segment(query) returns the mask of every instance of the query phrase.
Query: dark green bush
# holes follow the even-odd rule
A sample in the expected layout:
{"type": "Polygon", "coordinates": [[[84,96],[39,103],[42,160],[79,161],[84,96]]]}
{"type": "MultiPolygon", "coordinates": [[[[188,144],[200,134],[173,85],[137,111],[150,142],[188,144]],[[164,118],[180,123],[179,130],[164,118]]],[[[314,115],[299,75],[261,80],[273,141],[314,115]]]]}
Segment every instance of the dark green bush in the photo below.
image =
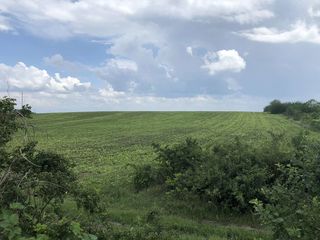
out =
{"type": "MultiPolygon", "coordinates": [[[[161,181],[167,192],[186,199],[190,196],[196,196],[207,203],[211,203],[221,208],[243,212],[251,211],[253,206],[264,224],[271,226],[274,233],[274,239],[282,240],[309,239],[319,239],[320,231],[320,142],[311,139],[306,132],[302,132],[291,139],[286,139],[284,134],[270,133],[271,138],[254,147],[249,143],[237,138],[222,144],[217,144],[210,148],[202,148],[197,141],[189,139],[174,146],[156,147],[158,165],[154,167],[141,168],[145,169],[142,178],[148,181],[154,178],[148,174],[162,175],[165,181],[161,181]],[[155,174],[154,171],[160,172],[155,174]]],[[[144,187],[151,186],[145,183],[144,187]]]]}
{"type": "Polygon", "coordinates": [[[13,134],[20,129],[27,131],[27,117],[31,117],[31,107],[28,105],[19,110],[15,109],[15,103],[14,99],[4,98],[0,100],[0,214],[0,237],[5,240],[10,239],[30,239],[97,239],[94,235],[86,234],[78,222],[63,213],[62,206],[63,202],[67,198],[75,197],[75,192],[77,194],[75,199],[83,209],[91,212],[95,209],[97,200],[96,196],[90,192],[84,192],[80,190],[76,177],[72,169],[72,164],[62,156],[55,153],[36,150],[36,142],[27,142],[22,146],[15,147],[15,150],[8,150],[6,145],[11,139],[13,134]]]}
{"type": "Polygon", "coordinates": [[[308,140],[303,134],[294,138],[295,152],[295,157],[287,164],[278,164],[277,167],[280,174],[273,185],[262,189],[269,202],[264,202],[259,199],[252,201],[259,216],[264,224],[271,226],[274,233],[274,239],[291,240],[298,240],[319,239],[320,233],[320,152],[320,143],[308,140]]]}
{"type": "Polygon", "coordinates": [[[135,171],[133,181],[134,186],[136,191],[140,191],[147,188],[151,187],[151,186],[163,183],[164,181],[163,177],[161,176],[161,172],[157,169],[147,164],[148,165],[134,166],[135,171]]]}
{"type": "Polygon", "coordinates": [[[175,177],[173,176],[179,173],[182,173],[190,169],[195,170],[200,164],[206,160],[206,155],[200,144],[196,140],[191,138],[187,138],[183,143],[172,146],[167,146],[163,147],[154,144],[153,146],[157,155],[157,160],[160,165],[160,171],[163,172],[164,176],[169,177],[175,177]]]}
{"type": "Polygon", "coordinates": [[[249,202],[252,198],[258,197],[262,199],[264,195],[261,191],[262,187],[273,184],[278,174],[276,163],[288,163],[293,154],[289,151],[290,144],[282,134],[275,134],[271,133],[271,140],[264,142],[259,148],[255,148],[251,145],[240,140],[240,138],[236,138],[226,143],[216,145],[210,148],[202,148],[196,140],[188,139],[180,144],[162,147],[156,146],[157,159],[158,164],[152,167],[150,165],[138,167],[142,171],[136,171],[134,178],[134,183],[138,191],[148,187],[155,183],[164,185],[167,192],[173,194],[177,197],[185,198],[187,195],[196,196],[208,203],[212,203],[223,208],[236,210],[243,212],[251,209],[249,202]]]}

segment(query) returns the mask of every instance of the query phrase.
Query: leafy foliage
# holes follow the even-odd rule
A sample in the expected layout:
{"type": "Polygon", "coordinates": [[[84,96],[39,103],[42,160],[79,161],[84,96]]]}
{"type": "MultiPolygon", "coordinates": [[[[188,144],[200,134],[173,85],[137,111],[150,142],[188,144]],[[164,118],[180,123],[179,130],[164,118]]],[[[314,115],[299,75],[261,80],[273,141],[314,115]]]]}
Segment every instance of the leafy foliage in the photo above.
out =
{"type": "Polygon", "coordinates": [[[6,97],[4,97],[4,98],[0,100],[0,128],[1,132],[0,139],[0,147],[3,147],[7,142],[11,140],[12,135],[20,128],[20,129],[24,127],[25,127],[25,121],[24,123],[25,118],[31,118],[32,113],[30,105],[23,105],[21,109],[15,109],[16,103],[15,104],[15,99],[6,97]]]}
{"type": "Polygon", "coordinates": [[[267,187],[263,189],[268,201],[266,202],[256,199],[251,202],[255,207],[256,211],[260,217],[263,223],[272,227],[274,234],[274,239],[292,240],[299,239],[318,239],[320,234],[320,201],[319,197],[320,193],[320,143],[308,141],[304,135],[300,135],[294,139],[295,149],[295,157],[287,164],[278,164],[277,167],[280,173],[272,187],[267,187]]]}
{"type": "MultiPolygon", "coordinates": [[[[274,239],[284,240],[305,239],[317,239],[320,234],[320,198],[320,142],[308,138],[308,133],[302,132],[289,141],[281,134],[270,133],[272,138],[258,147],[254,147],[238,138],[228,143],[219,144],[207,149],[202,148],[198,142],[191,139],[174,146],[156,147],[159,175],[163,176],[166,181],[159,181],[166,187],[166,191],[184,198],[190,194],[222,208],[245,212],[251,209],[250,202],[254,207],[263,223],[271,226],[274,234],[274,239]]],[[[144,184],[137,187],[149,186],[146,182],[155,180],[145,173],[145,179],[144,184]]]]}
{"type": "Polygon", "coordinates": [[[164,178],[160,175],[160,171],[154,168],[150,165],[141,165],[137,166],[133,165],[135,172],[133,180],[134,187],[137,192],[150,187],[154,185],[160,184],[164,182],[164,178]]]}
{"type": "Polygon", "coordinates": [[[92,212],[96,206],[97,199],[86,198],[87,194],[77,191],[79,187],[76,181],[76,177],[72,170],[72,165],[65,158],[55,153],[36,150],[36,142],[28,142],[23,146],[16,147],[14,150],[8,151],[6,145],[11,139],[13,134],[17,131],[26,127],[26,117],[31,117],[31,108],[28,104],[20,110],[15,109],[15,100],[7,97],[0,100],[0,167],[0,231],[1,239],[91,239],[96,239],[94,235],[91,235],[84,232],[79,223],[74,221],[63,214],[62,207],[65,198],[74,195],[80,206],[92,212]]]}
{"type": "Polygon", "coordinates": [[[288,163],[293,154],[289,150],[291,146],[284,138],[283,134],[277,134],[271,133],[271,140],[267,141],[259,148],[255,148],[237,138],[227,143],[217,144],[212,147],[206,149],[202,148],[196,140],[188,139],[180,144],[162,147],[156,145],[155,150],[157,154],[157,158],[158,166],[154,167],[147,165],[139,168],[145,170],[142,175],[140,171],[136,171],[134,179],[134,185],[138,191],[155,183],[164,184],[168,192],[184,198],[189,194],[200,197],[204,201],[228,209],[244,212],[251,209],[249,202],[252,198],[258,197],[263,199],[265,195],[261,192],[261,188],[272,185],[279,174],[275,163],[288,163]],[[161,176],[158,180],[155,176],[161,176]]]}

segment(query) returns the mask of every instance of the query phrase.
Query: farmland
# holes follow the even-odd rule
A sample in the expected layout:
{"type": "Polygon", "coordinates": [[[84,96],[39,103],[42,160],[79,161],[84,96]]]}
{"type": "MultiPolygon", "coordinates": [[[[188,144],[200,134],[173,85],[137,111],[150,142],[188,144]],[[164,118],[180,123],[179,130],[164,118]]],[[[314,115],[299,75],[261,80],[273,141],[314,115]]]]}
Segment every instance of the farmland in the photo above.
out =
{"type": "Polygon", "coordinates": [[[34,137],[39,143],[40,148],[56,151],[77,163],[77,171],[86,182],[97,184],[105,184],[106,181],[112,185],[121,183],[128,184],[128,164],[141,164],[153,160],[152,143],[169,144],[176,143],[188,137],[193,137],[206,144],[212,143],[237,136],[241,136],[251,140],[260,139],[268,136],[268,131],[296,133],[302,129],[295,123],[280,116],[270,115],[262,113],[202,112],[198,113],[191,112],[181,113],[152,113],[148,112],[132,113],[117,112],[113,113],[97,113],[75,113],[41,114],[35,116],[32,122],[34,126],[34,137]]]}
{"type": "MultiPolygon", "coordinates": [[[[235,136],[239,136],[243,139],[247,139],[258,145],[260,140],[269,137],[268,131],[285,133],[289,136],[301,131],[301,127],[295,122],[280,116],[263,113],[219,112],[94,112],[90,113],[70,113],[36,114],[31,122],[34,130],[28,135],[39,142],[38,148],[55,151],[62,154],[75,163],[75,169],[82,182],[86,185],[97,189],[107,205],[107,214],[110,221],[118,226],[134,226],[149,211],[160,208],[162,224],[168,229],[178,233],[181,239],[229,239],[254,239],[254,237],[262,237],[268,239],[268,231],[260,227],[256,220],[251,216],[240,216],[222,213],[219,209],[213,209],[196,202],[190,203],[180,200],[173,200],[168,196],[161,194],[159,189],[153,188],[137,193],[133,190],[132,182],[133,164],[137,165],[147,163],[152,163],[155,157],[151,145],[152,143],[169,144],[177,143],[188,137],[196,138],[204,145],[209,145],[216,142],[227,141],[235,136]]],[[[318,137],[315,133],[311,135],[318,137]]]]}

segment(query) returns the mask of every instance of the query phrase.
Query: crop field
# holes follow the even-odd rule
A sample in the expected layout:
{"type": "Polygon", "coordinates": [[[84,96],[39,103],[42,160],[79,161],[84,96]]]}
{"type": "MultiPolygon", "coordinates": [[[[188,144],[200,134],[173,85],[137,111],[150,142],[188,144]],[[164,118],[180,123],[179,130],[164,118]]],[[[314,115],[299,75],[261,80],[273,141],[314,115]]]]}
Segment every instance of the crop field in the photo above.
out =
{"type": "Polygon", "coordinates": [[[156,188],[136,193],[132,185],[133,164],[137,165],[154,161],[155,156],[152,147],[152,143],[173,144],[183,140],[187,137],[195,138],[205,145],[221,141],[226,141],[236,136],[250,140],[254,144],[259,144],[259,140],[267,138],[269,131],[285,133],[289,136],[303,130],[298,124],[282,116],[263,113],[219,112],[94,112],[90,113],[70,113],[36,114],[31,122],[34,130],[29,135],[39,142],[39,148],[58,152],[75,162],[75,170],[84,184],[98,189],[108,207],[107,215],[111,222],[121,227],[134,226],[145,213],[153,209],[160,209],[162,223],[168,229],[180,233],[180,239],[269,239],[269,234],[267,230],[261,228],[252,216],[238,216],[221,212],[217,209],[212,209],[202,205],[181,200],[174,200],[163,194],[156,188]]]}

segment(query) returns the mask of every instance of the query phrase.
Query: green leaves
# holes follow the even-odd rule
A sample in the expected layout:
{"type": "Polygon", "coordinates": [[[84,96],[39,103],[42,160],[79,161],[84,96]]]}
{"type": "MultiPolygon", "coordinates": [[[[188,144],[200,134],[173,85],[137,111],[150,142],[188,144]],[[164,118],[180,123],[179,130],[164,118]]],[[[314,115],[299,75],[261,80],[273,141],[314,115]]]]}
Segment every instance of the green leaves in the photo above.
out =
{"type": "Polygon", "coordinates": [[[97,207],[99,199],[95,195],[90,192],[82,193],[78,185],[70,162],[62,156],[58,154],[50,152],[36,150],[36,142],[27,142],[24,146],[19,146],[12,150],[8,150],[5,145],[10,141],[11,137],[18,129],[22,128],[26,129],[25,117],[30,117],[31,113],[31,108],[28,104],[20,110],[15,110],[15,99],[4,98],[0,100],[0,209],[2,210],[0,218],[0,233],[1,239],[8,240],[22,239],[27,240],[68,239],[94,239],[93,235],[88,234],[81,228],[80,223],[72,221],[72,217],[64,216],[62,209],[62,205],[66,197],[73,197],[67,193],[77,193],[76,200],[86,207],[90,208],[90,212],[94,212],[97,207]],[[65,238],[64,234],[69,234],[71,238],[65,238]],[[19,122],[21,119],[23,123],[19,122]]]}
{"type": "Polygon", "coordinates": [[[15,109],[16,104],[16,100],[12,98],[6,97],[0,98],[0,148],[2,147],[10,141],[12,136],[18,129],[22,129],[23,127],[26,131],[27,130],[24,121],[18,121],[24,118],[30,118],[31,116],[31,106],[27,105],[21,107],[23,108],[19,110],[15,109]]]}
{"type": "Polygon", "coordinates": [[[273,185],[264,189],[265,196],[269,200],[264,204],[256,200],[251,202],[254,204],[256,213],[260,216],[261,221],[272,228],[274,235],[274,239],[294,240],[298,240],[318,239],[320,232],[320,203],[319,199],[320,191],[319,178],[320,164],[319,160],[320,156],[320,143],[315,147],[314,142],[309,142],[302,136],[298,136],[299,139],[295,139],[294,143],[296,152],[295,157],[287,164],[277,164],[277,168],[279,173],[278,177],[273,185]]]}
{"type": "Polygon", "coordinates": [[[1,215],[0,216],[0,236],[7,236],[7,239],[9,240],[13,240],[18,239],[19,236],[21,236],[21,232],[22,232],[21,228],[19,226],[19,217],[17,214],[13,213],[10,211],[2,211],[1,215]]]}
{"type": "Polygon", "coordinates": [[[17,210],[23,210],[25,208],[23,204],[22,206],[22,204],[18,202],[14,202],[10,204],[10,209],[17,210]]]}
{"type": "Polygon", "coordinates": [[[266,186],[273,184],[274,180],[278,173],[278,171],[274,165],[279,162],[287,162],[293,156],[292,149],[288,152],[290,142],[285,139],[282,134],[272,133],[270,140],[264,141],[262,146],[254,147],[240,138],[236,137],[222,144],[216,144],[207,148],[203,148],[195,139],[187,139],[183,142],[176,145],[163,147],[156,145],[155,150],[158,164],[154,166],[146,165],[136,167],[136,171],[133,181],[137,189],[143,189],[155,184],[161,184],[165,186],[168,193],[173,194],[177,197],[183,198],[189,195],[195,196],[200,198],[206,202],[212,203],[220,207],[234,210],[240,212],[245,212],[251,209],[249,202],[252,198],[263,198],[264,195],[261,189],[266,186]]]}

